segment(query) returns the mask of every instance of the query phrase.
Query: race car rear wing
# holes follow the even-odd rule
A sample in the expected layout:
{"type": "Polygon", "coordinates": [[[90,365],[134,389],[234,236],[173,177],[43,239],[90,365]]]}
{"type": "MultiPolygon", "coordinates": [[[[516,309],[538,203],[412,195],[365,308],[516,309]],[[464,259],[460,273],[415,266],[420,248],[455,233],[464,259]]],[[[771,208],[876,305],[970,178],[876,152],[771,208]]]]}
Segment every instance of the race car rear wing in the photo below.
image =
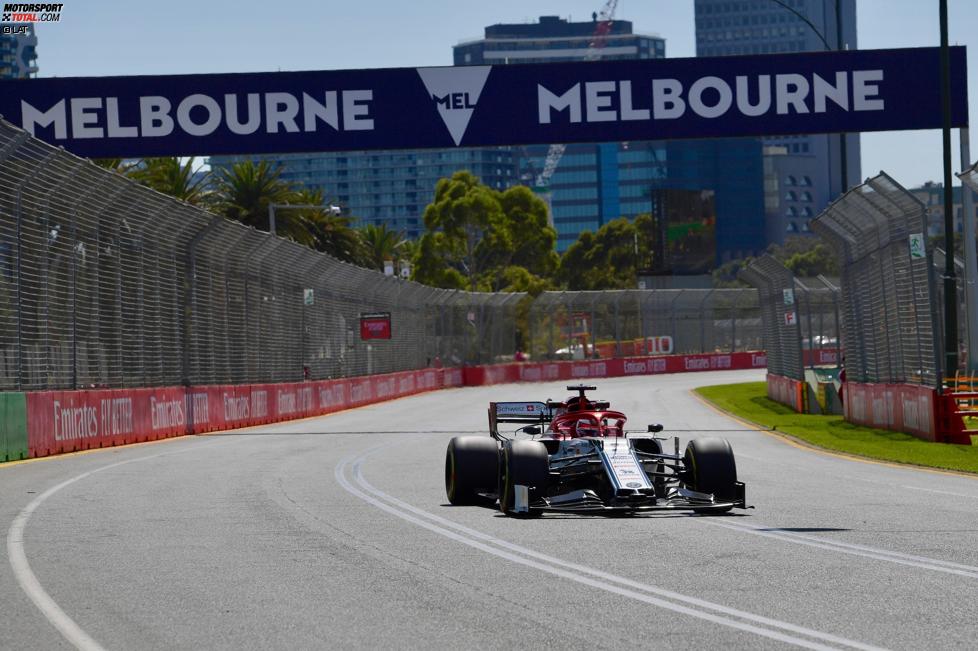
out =
{"type": "Polygon", "coordinates": [[[553,419],[553,407],[547,403],[539,402],[491,402],[489,406],[489,418],[490,432],[498,435],[497,423],[521,423],[529,425],[534,424],[544,425],[553,419]]]}

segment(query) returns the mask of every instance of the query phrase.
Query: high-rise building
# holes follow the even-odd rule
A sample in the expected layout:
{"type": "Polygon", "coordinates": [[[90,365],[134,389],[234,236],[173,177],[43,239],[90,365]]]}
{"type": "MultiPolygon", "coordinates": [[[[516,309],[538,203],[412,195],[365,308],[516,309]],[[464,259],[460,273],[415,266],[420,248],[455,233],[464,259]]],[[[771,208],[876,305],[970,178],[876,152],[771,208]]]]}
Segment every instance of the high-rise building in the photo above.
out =
{"type": "Polygon", "coordinates": [[[459,170],[469,170],[488,186],[502,190],[515,184],[516,179],[512,150],[508,148],[462,148],[449,150],[441,149],[390,151],[364,151],[285,154],[241,157],[213,156],[208,160],[212,168],[230,165],[241,159],[268,160],[280,166],[282,180],[322,191],[326,200],[339,205],[345,213],[359,220],[355,225],[382,224],[414,240],[424,232],[423,214],[426,207],[433,199],[437,181],[459,170]]]}
{"type": "Polygon", "coordinates": [[[591,48],[598,24],[596,14],[591,21],[573,22],[554,16],[542,16],[537,23],[499,24],[485,27],[484,38],[462,42],[454,47],[454,65],[491,65],[525,63],[541,63],[584,60],[590,57],[603,60],[652,59],[665,57],[665,40],[657,35],[634,34],[632,22],[623,20],[614,20],[602,38],[600,48],[591,48]]]}
{"type": "MultiPolygon", "coordinates": [[[[707,246],[715,263],[760,252],[767,244],[764,205],[764,173],[761,141],[757,139],[730,140],[569,144],[545,189],[558,235],[558,251],[566,250],[584,230],[594,231],[613,219],[657,212],[662,203],[656,199],[666,195],[675,203],[684,193],[710,193],[716,221],[707,225],[712,237],[693,236],[692,225],[662,224],[662,239],[670,239],[672,250],[707,246]]],[[[665,57],[665,40],[657,35],[634,34],[631,21],[616,20],[595,49],[596,17],[590,21],[572,22],[553,16],[542,16],[537,23],[499,24],[486,27],[484,38],[460,43],[454,49],[455,65],[514,64],[589,60],[657,59],[665,57]]],[[[543,169],[548,147],[535,146],[514,148],[521,181],[532,185],[543,169]]],[[[708,252],[701,250],[698,260],[708,252]]]]}
{"type": "MultiPolygon", "coordinates": [[[[664,150],[661,143],[601,144],[574,144],[567,147],[554,174],[548,179],[546,194],[558,235],[557,250],[564,251],[585,230],[595,231],[606,222],[621,216],[632,216],[652,210],[649,181],[664,174],[664,150]]],[[[542,16],[536,23],[498,24],[485,27],[484,38],[462,42],[454,47],[454,65],[488,65],[582,61],[588,59],[615,60],[664,58],[666,40],[656,35],[634,34],[631,21],[614,20],[601,40],[599,48],[593,45],[598,24],[596,15],[591,21],[573,22],[554,16],[542,16]]],[[[547,146],[515,147],[515,159],[522,182],[532,185],[543,170],[548,150],[547,146]]]]}
{"type": "Polygon", "coordinates": [[[23,29],[21,33],[0,35],[0,78],[6,79],[17,78],[26,78],[36,75],[38,69],[36,65],[36,47],[38,42],[32,24],[17,24],[10,26],[16,29],[23,29]]]}
{"type": "MultiPolygon", "coordinates": [[[[855,0],[694,0],[697,56],[758,55],[857,48],[855,0]],[[836,7],[841,15],[842,35],[838,39],[836,7]]],[[[838,133],[765,138],[765,144],[774,155],[769,162],[774,171],[773,180],[777,187],[778,206],[767,206],[777,212],[773,216],[781,223],[775,230],[780,230],[782,235],[808,232],[808,221],[846,189],[859,183],[861,178],[859,134],[846,135],[847,183],[843,188],[841,165],[841,139],[838,133]]]]}

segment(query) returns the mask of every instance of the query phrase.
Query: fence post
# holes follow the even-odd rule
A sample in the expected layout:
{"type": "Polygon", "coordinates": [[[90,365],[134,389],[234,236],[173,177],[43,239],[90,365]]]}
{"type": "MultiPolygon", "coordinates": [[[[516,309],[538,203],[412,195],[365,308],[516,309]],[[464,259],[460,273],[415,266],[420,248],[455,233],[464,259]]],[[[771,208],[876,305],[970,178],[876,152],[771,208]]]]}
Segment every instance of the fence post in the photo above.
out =
{"type": "Polygon", "coordinates": [[[648,354],[648,351],[646,347],[648,339],[646,318],[645,307],[645,303],[649,296],[645,293],[652,290],[640,290],[637,296],[638,300],[640,325],[641,347],[641,354],[648,354]]]}
{"type": "Polygon", "coordinates": [[[678,349],[678,340],[676,329],[676,315],[675,304],[681,297],[685,291],[685,290],[680,289],[669,304],[669,310],[671,330],[670,336],[672,337],[674,344],[674,352],[680,352],[678,349]]]}
{"type": "Polygon", "coordinates": [[[584,358],[596,358],[598,355],[597,346],[597,334],[595,306],[596,296],[592,296],[590,304],[590,333],[591,355],[584,358]]]}
{"type": "Polygon", "coordinates": [[[700,320],[700,353],[706,353],[705,344],[705,329],[706,317],[704,309],[706,303],[714,291],[712,289],[706,292],[699,306],[700,320]]]}
{"type": "Polygon", "coordinates": [[[739,302],[739,293],[737,297],[730,306],[731,322],[731,343],[730,352],[732,353],[737,351],[737,329],[736,327],[739,302]]]}
{"type": "Polygon", "coordinates": [[[185,292],[184,320],[183,363],[183,386],[191,386],[190,359],[190,352],[193,334],[193,324],[194,308],[196,301],[196,248],[205,236],[214,230],[224,219],[219,216],[213,216],[209,223],[194,236],[188,247],[186,278],[188,285],[185,292]]]}
{"type": "Polygon", "coordinates": [[[547,359],[553,359],[555,351],[554,342],[554,330],[556,324],[553,311],[552,310],[549,316],[548,339],[548,344],[547,359]]]}
{"type": "MultiPolygon", "coordinates": [[[[103,187],[107,184],[112,177],[107,175],[102,177],[102,182],[94,184],[76,200],[72,212],[72,236],[73,242],[71,259],[72,311],[72,385],[73,389],[78,389],[78,352],[77,329],[77,257],[79,253],[78,231],[79,209],[83,202],[87,201],[89,196],[94,193],[101,195],[103,187]]],[[[100,235],[99,221],[95,220],[95,240],[96,244],[95,259],[95,266],[96,280],[95,284],[96,310],[99,303],[98,298],[99,287],[98,262],[100,235]]],[[[112,194],[105,205],[108,206],[122,192],[121,188],[112,194]]],[[[99,318],[97,313],[94,322],[98,328],[99,318]]]]}
{"type": "Polygon", "coordinates": [[[970,146],[969,129],[965,127],[959,129],[960,162],[965,171],[958,175],[962,182],[962,216],[965,256],[965,281],[968,349],[967,364],[969,375],[973,375],[978,369],[978,323],[975,318],[978,311],[978,262],[976,250],[975,227],[975,210],[972,192],[973,181],[969,183],[971,179],[967,168],[972,165],[970,146]]]}
{"type": "MultiPolygon", "coordinates": [[[[18,185],[15,205],[17,254],[16,271],[17,279],[16,292],[17,334],[16,338],[17,358],[17,389],[24,390],[24,369],[26,365],[23,342],[23,238],[23,186],[29,179],[33,179],[38,171],[47,165],[51,158],[59,152],[52,151],[36,164],[18,185]]],[[[9,152],[17,148],[29,139],[29,135],[26,131],[19,134],[0,154],[0,161],[5,160],[9,156],[9,152]]]]}
{"type": "MultiPolygon", "coordinates": [[[[812,326],[812,312],[811,291],[807,286],[803,288],[803,293],[805,298],[806,316],[809,344],[809,367],[814,369],[815,365],[815,337],[812,326]]],[[[804,368],[804,348],[802,344],[802,364],[804,368]]],[[[801,336],[798,338],[803,341],[803,337],[801,336]]],[[[796,287],[800,285],[800,283],[796,283],[796,287]]],[[[799,329],[800,327],[800,318],[799,320],[799,329]]]]}

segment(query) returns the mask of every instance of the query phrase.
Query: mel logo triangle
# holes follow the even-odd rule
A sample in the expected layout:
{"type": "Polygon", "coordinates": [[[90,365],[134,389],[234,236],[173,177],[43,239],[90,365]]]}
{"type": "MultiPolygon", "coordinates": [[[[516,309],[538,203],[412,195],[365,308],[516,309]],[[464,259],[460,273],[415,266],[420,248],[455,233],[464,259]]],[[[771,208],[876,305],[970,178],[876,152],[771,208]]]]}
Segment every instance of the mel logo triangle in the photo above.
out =
{"type": "Polygon", "coordinates": [[[476,104],[483,89],[492,66],[461,66],[457,67],[418,68],[417,71],[455,143],[457,147],[463,138],[476,104]]]}

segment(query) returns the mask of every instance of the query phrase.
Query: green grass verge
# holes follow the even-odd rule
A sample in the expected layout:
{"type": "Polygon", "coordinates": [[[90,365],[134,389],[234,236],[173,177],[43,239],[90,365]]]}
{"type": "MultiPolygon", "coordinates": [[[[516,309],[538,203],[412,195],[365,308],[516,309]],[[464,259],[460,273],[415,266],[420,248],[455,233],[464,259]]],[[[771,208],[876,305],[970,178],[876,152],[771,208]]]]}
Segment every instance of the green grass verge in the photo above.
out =
{"type": "Polygon", "coordinates": [[[880,460],[974,473],[978,473],[978,447],[927,442],[908,434],[864,427],[847,423],[841,416],[801,414],[796,413],[789,408],[766,398],[766,382],[747,383],[701,387],[696,392],[720,409],[765,428],[787,434],[807,443],[826,449],[880,460]]]}

